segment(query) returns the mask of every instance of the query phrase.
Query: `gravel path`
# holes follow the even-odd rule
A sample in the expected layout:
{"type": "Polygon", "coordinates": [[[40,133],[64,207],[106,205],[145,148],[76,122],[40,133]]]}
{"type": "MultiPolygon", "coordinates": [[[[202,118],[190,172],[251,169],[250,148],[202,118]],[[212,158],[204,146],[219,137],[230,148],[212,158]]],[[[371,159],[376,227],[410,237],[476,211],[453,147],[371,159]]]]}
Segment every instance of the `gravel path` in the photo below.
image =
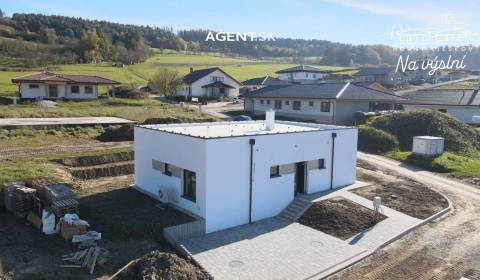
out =
{"type": "Polygon", "coordinates": [[[330,279],[423,279],[458,279],[465,277],[472,279],[480,279],[480,221],[479,217],[480,211],[480,190],[458,181],[453,180],[378,156],[359,153],[359,159],[372,164],[380,172],[389,174],[396,173],[414,179],[433,188],[449,197],[454,207],[454,212],[443,219],[426,225],[348,269],[329,278],[330,279]]]}

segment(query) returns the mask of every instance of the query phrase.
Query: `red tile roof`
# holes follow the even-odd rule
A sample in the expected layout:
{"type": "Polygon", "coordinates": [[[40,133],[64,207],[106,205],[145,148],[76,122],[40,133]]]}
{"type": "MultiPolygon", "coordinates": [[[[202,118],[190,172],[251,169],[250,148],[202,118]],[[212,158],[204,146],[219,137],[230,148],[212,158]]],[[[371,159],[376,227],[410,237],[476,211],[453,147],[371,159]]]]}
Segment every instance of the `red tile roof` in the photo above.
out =
{"type": "Polygon", "coordinates": [[[98,76],[82,75],[57,74],[49,72],[42,72],[34,74],[20,77],[12,79],[12,83],[29,82],[43,83],[48,82],[62,82],[70,84],[100,84],[109,85],[120,84],[119,82],[98,76]]]}

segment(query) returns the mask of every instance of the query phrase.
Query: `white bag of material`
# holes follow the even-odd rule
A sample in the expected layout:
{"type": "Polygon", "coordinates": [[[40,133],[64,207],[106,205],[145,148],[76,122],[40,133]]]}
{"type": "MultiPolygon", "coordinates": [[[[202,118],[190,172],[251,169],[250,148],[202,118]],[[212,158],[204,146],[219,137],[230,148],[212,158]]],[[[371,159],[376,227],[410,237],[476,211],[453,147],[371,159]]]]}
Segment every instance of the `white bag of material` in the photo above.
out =
{"type": "Polygon", "coordinates": [[[42,232],[48,235],[58,233],[59,229],[60,228],[56,227],[55,221],[55,217],[54,213],[43,210],[42,213],[42,232]]]}
{"type": "Polygon", "coordinates": [[[89,227],[90,226],[88,222],[79,218],[77,214],[65,214],[63,218],[65,222],[66,222],[70,225],[74,225],[77,226],[84,225],[89,227]]]}

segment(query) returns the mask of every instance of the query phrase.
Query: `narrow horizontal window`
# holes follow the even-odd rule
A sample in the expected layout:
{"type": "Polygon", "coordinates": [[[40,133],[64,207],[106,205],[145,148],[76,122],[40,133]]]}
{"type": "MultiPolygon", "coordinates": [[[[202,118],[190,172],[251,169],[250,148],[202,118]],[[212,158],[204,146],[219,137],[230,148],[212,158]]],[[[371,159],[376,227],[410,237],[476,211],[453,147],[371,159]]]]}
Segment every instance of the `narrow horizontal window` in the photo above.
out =
{"type": "Polygon", "coordinates": [[[29,84],[29,88],[34,89],[38,89],[39,87],[39,85],[37,84],[29,84]]]}

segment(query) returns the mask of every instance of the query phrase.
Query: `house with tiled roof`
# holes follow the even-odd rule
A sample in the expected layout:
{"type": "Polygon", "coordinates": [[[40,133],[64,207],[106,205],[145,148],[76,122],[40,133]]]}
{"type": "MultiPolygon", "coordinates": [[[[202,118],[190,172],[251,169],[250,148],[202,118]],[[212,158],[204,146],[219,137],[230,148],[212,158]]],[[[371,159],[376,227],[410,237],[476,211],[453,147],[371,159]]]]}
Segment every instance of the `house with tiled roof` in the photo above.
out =
{"type": "Polygon", "coordinates": [[[394,67],[366,67],[364,68],[360,68],[358,72],[354,74],[354,82],[359,83],[368,83],[377,82],[385,86],[395,86],[402,85],[407,83],[408,78],[406,74],[402,72],[397,72],[394,67]]]}
{"type": "Polygon", "coordinates": [[[317,121],[322,122],[342,124],[351,124],[355,121],[355,112],[369,112],[379,110],[385,110],[394,109],[396,104],[406,100],[402,97],[388,92],[362,86],[358,84],[347,82],[323,82],[325,83],[305,84],[272,85],[243,95],[245,111],[258,115],[264,114],[265,111],[273,109],[278,116],[292,119],[317,121]]]}
{"type": "Polygon", "coordinates": [[[412,111],[424,109],[431,109],[450,114],[465,123],[475,123],[476,119],[480,118],[480,94],[478,89],[427,89],[425,90],[419,90],[409,94],[403,104],[405,111],[412,111]]]}
{"type": "Polygon", "coordinates": [[[191,67],[189,73],[183,77],[184,86],[177,90],[176,95],[179,96],[184,96],[185,98],[198,97],[237,97],[239,94],[239,90],[242,85],[242,83],[237,80],[219,67],[213,67],[215,68],[210,68],[195,70],[191,67]]]}
{"type": "Polygon", "coordinates": [[[99,76],[82,75],[57,74],[50,72],[41,72],[12,79],[13,83],[18,84],[20,97],[22,99],[94,99],[98,98],[98,86],[102,85],[109,86],[120,84],[119,82],[99,76]]]}

